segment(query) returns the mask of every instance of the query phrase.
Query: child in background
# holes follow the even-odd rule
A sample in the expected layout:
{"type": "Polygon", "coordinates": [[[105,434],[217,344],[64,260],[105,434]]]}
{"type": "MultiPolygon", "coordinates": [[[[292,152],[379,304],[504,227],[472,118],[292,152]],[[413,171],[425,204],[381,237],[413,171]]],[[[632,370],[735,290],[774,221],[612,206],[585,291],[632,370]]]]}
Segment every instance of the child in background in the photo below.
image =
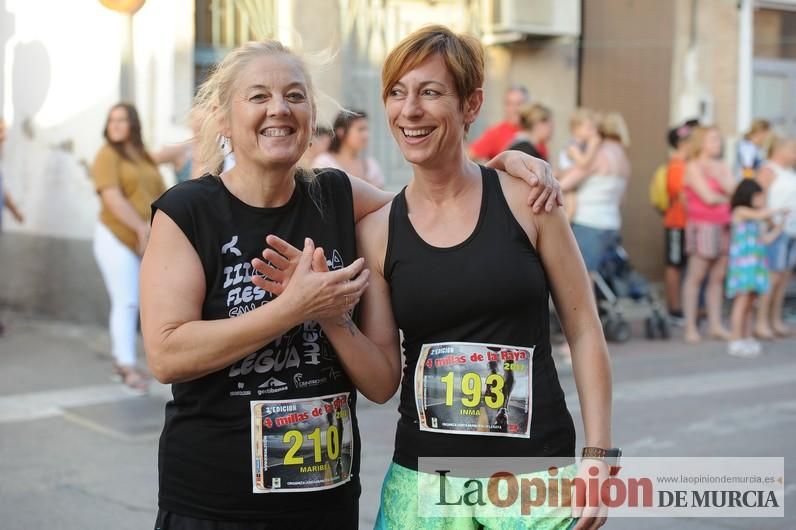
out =
{"type": "Polygon", "coordinates": [[[755,178],[758,170],[759,170],[766,158],[765,153],[772,134],[770,122],[764,119],[755,119],[741,141],[738,144],[736,150],[736,175],[739,179],[750,178],[755,178]]]}
{"type": "MultiPolygon", "coordinates": [[[[575,110],[570,120],[570,130],[573,137],[560,152],[558,161],[559,179],[569,170],[573,168],[586,169],[594,159],[601,141],[598,128],[598,115],[589,109],[580,108],[575,110]]],[[[564,194],[564,203],[567,216],[571,221],[574,215],[576,207],[576,194],[572,191],[564,194]]]]}
{"type": "Polygon", "coordinates": [[[763,221],[771,222],[774,217],[789,212],[786,208],[772,210],[765,207],[766,198],[762,188],[757,182],[751,179],[744,179],[737,187],[731,199],[732,223],[732,231],[726,289],[726,296],[733,299],[731,318],[731,336],[728,346],[728,353],[735,356],[746,357],[754,357],[763,353],[760,344],[751,337],[751,310],[757,296],[767,292],[769,288],[769,276],[766,246],[775,240],[783,230],[784,214],[779,222],[763,231],[763,221]]]}
{"type": "Polygon", "coordinates": [[[668,199],[668,206],[664,212],[665,243],[666,257],[665,261],[666,265],[664,279],[666,298],[670,321],[674,325],[682,326],[684,322],[681,300],[681,293],[682,273],[686,264],[685,241],[686,214],[683,188],[687,154],[690,148],[688,142],[694,127],[699,125],[698,120],[690,120],[668,132],[667,139],[672,150],[666,170],[666,192],[668,199]]]}

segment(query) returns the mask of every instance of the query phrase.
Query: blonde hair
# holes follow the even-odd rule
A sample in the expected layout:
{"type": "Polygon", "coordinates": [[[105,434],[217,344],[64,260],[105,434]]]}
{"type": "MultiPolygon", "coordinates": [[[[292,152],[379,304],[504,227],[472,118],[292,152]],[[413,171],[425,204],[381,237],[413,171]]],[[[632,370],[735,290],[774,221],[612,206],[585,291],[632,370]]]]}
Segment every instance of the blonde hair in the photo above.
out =
{"type": "Polygon", "coordinates": [[[767,158],[771,159],[778,150],[789,145],[793,145],[796,146],[796,138],[791,138],[774,135],[770,138],[769,147],[767,151],[767,158]]]}
{"type": "Polygon", "coordinates": [[[768,120],[759,118],[754,120],[753,120],[748,131],[743,135],[746,140],[751,140],[751,137],[758,133],[763,132],[768,132],[771,128],[771,124],[768,120]]]}
{"type": "Polygon", "coordinates": [[[621,114],[617,112],[609,112],[602,116],[598,124],[598,129],[600,134],[603,138],[613,140],[619,142],[626,148],[630,146],[630,135],[625,121],[621,114]]]}
{"type": "Polygon", "coordinates": [[[526,105],[521,108],[519,116],[520,120],[520,124],[523,129],[527,131],[531,130],[539,123],[549,121],[552,117],[552,111],[547,107],[538,103],[526,105]]]}
{"type": "Polygon", "coordinates": [[[382,98],[384,103],[396,83],[407,73],[434,55],[440,55],[452,77],[457,94],[463,107],[465,100],[484,84],[484,50],[479,41],[473,36],[455,33],[445,26],[439,25],[432,25],[421,28],[406,37],[387,55],[382,70],[382,98]]]}
{"type": "Polygon", "coordinates": [[[701,155],[707,134],[712,131],[718,131],[717,127],[712,125],[701,125],[694,128],[689,141],[688,150],[686,157],[689,161],[697,158],[701,155]]]}
{"type": "Polygon", "coordinates": [[[596,126],[598,122],[598,117],[596,113],[590,109],[582,107],[576,109],[572,114],[570,120],[570,130],[573,130],[584,123],[588,121],[592,122],[596,126]]]}
{"type": "Polygon", "coordinates": [[[225,154],[220,144],[222,122],[229,116],[234,87],[241,71],[256,58],[273,55],[282,55],[296,62],[304,75],[314,115],[316,106],[312,81],[304,61],[295,53],[278,41],[270,39],[245,43],[231,51],[216,65],[198,90],[191,112],[191,117],[202,123],[195,139],[197,147],[197,158],[206,170],[213,174],[218,174],[221,170],[225,154]]]}

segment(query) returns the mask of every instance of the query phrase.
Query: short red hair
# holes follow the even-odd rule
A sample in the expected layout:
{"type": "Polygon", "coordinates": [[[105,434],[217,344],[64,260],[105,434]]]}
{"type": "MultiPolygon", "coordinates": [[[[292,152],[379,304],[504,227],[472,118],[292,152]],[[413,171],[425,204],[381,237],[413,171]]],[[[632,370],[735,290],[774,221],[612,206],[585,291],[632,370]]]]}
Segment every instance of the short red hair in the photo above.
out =
{"type": "Polygon", "coordinates": [[[390,52],[385,60],[382,71],[382,98],[385,103],[391,89],[403,76],[435,54],[440,55],[452,77],[458,97],[462,103],[477,90],[482,88],[484,80],[484,51],[479,41],[473,36],[455,33],[445,26],[439,25],[430,25],[417,30],[406,37],[390,52]]]}

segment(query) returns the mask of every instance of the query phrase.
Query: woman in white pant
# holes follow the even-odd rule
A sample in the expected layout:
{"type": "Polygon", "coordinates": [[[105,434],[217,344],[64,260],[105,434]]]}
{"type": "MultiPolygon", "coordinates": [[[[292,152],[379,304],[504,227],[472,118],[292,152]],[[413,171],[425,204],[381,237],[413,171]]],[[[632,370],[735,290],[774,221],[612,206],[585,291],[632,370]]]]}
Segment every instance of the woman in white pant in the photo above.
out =
{"type": "Polygon", "coordinates": [[[116,362],[114,372],[133,392],[142,393],[148,388],[146,380],[136,367],[136,344],[139,304],[138,283],[140,260],[149,236],[150,204],[165,191],[163,180],[153,160],[143,146],[140,121],[136,110],[132,105],[121,103],[111,108],[104,131],[106,143],[97,154],[91,169],[95,187],[101,199],[101,210],[94,241],[94,253],[111,300],[110,325],[112,352],[116,362]]]}
{"type": "Polygon", "coordinates": [[[783,321],[782,309],[786,292],[792,272],[796,263],[796,169],[796,139],[774,139],[771,146],[768,160],[759,172],[757,179],[761,186],[766,190],[768,207],[773,209],[790,208],[783,232],[768,248],[768,263],[771,275],[771,289],[760,298],[755,329],[755,333],[759,338],[770,339],[776,336],[784,337],[789,335],[790,331],[783,321]]]}

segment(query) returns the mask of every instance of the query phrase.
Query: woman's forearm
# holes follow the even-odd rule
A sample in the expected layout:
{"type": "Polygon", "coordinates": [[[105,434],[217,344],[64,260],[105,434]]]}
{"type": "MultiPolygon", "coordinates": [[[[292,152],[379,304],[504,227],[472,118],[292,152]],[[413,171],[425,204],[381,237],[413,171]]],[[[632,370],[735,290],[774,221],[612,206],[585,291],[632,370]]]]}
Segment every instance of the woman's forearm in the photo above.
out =
{"type": "Polygon", "coordinates": [[[108,188],[101,191],[101,199],[115,217],[121,221],[127,227],[136,232],[148,224],[138,213],[133,206],[124,196],[119,188],[108,188]]]}
{"type": "Polygon", "coordinates": [[[377,403],[384,403],[393,396],[400,382],[400,354],[396,352],[385,352],[364,335],[349,316],[345,316],[338,319],[320,322],[325,334],[335,348],[342,365],[355,387],[368,399],[377,403]]]}
{"type": "Polygon", "coordinates": [[[579,397],[582,418],[584,423],[585,445],[605,448],[612,447],[611,426],[612,398],[612,380],[610,363],[606,345],[600,329],[595,329],[580,334],[571,342],[571,348],[574,374],[579,397]]]}
{"type": "MultiPolygon", "coordinates": [[[[190,381],[225,368],[255,352],[282,335],[288,330],[300,323],[298,318],[290,317],[290,312],[284,310],[279,297],[250,312],[235,318],[216,320],[199,320],[165,326],[146,343],[146,349],[150,369],[157,379],[164,383],[172,383],[190,381]]],[[[146,310],[142,309],[142,322],[147,320],[146,310]]],[[[247,366],[251,367],[255,362],[253,358],[247,366]]],[[[157,307],[152,307],[151,311],[157,311],[157,307]]],[[[149,307],[142,303],[142,308],[149,307]]]]}

